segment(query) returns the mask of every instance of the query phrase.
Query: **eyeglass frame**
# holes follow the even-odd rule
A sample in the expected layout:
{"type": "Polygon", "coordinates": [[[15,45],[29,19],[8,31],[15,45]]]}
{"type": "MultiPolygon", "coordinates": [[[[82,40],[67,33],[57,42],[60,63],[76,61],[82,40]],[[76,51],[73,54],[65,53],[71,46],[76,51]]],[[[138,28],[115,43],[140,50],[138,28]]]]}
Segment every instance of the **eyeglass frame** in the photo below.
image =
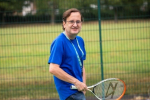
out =
{"type": "Polygon", "coordinates": [[[78,20],[77,21],[71,20],[69,21],[65,21],[68,22],[70,23],[68,24],[72,24],[72,25],[76,23],[77,25],[82,23],[82,21],[78,20]]]}

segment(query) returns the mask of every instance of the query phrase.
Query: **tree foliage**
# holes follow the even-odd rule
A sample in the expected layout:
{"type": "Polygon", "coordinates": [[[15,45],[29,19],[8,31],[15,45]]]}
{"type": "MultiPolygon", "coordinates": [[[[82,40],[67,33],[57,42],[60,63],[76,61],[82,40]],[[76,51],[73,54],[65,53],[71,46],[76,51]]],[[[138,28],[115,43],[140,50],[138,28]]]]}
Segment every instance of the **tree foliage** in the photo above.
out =
{"type": "Polygon", "coordinates": [[[23,0],[0,0],[0,11],[14,11],[21,10],[24,2],[23,0]]]}
{"type": "MultiPolygon", "coordinates": [[[[4,19],[4,17],[10,15],[14,16],[14,12],[21,13],[22,13],[23,6],[27,6],[29,5],[24,3],[27,1],[31,2],[33,3],[36,10],[36,15],[34,16],[49,16],[50,19],[52,23],[54,23],[56,19],[61,19],[60,16],[62,16],[62,15],[64,11],[70,8],[78,8],[82,13],[86,21],[87,20],[93,20],[97,18],[98,16],[98,6],[97,1],[99,0],[0,0],[0,16],[3,21],[4,19]]],[[[123,16],[126,16],[130,14],[130,16],[132,12],[133,14],[140,11],[143,13],[149,13],[150,11],[150,0],[100,0],[101,16],[104,18],[106,18],[106,16],[110,18],[114,18],[116,21],[119,17],[123,16]]]]}

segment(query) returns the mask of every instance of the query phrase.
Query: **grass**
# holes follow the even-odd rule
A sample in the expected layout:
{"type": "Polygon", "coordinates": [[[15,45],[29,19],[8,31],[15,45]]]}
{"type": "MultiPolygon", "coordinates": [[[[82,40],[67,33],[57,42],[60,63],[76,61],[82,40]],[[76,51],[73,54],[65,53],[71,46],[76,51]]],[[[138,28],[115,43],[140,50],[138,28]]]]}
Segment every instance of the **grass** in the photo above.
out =
{"type": "MultiPolygon", "coordinates": [[[[48,71],[48,65],[47,63],[49,55],[49,51],[50,45],[54,38],[58,36],[62,32],[61,28],[61,24],[50,25],[48,24],[34,25],[14,26],[10,27],[0,28],[0,88],[0,99],[4,100],[15,99],[43,99],[58,98],[58,95],[55,89],[53,80],[52,76],[48,71]]],[[[127,85],[126,95],[140,95],[147,94],[150,81],[150,45],[150,25],[149,20],[123,20],[116,23],[112,21],[102,21],[101,27],[102,39],[103,60],[104,78],[117,77],[124,80],[127,85]]],[[[83,23],[82,30],[79,35],[83,37],[85,44],[87,54],[87,58],[85,64],[87,75],[87,85],[91,85],[101,80],[101,66],[99,34],[98,22],[91,22],[87,23],[83,23]]],[[[87,92],[87,97],[92,95],[87,92]]]]}

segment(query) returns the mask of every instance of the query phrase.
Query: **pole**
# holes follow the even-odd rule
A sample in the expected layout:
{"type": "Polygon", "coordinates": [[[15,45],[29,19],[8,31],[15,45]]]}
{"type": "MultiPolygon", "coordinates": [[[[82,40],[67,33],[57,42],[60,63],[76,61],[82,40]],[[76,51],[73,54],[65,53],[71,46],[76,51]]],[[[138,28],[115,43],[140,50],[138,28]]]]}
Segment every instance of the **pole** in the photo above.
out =
{"type": "MultiPolygon", "coordinates": [[[[101,80],[104,80],[103,67],[103,58],[102,45],[102,40],[101,27],[101,19],[100,10],[101,12],[100,7],[100,0],[98,0],[98,16],[99,28],[99,32],[100,46],[100,52],[101,62],[100,60],[101,64],[101,80]]],[[[102,100],[106,100],[103,98],[105,97],[104,84],[102,84],[102,100]]]]}
{"type": "Polygon", "coordinates": [[[101,62],[100,60],[101,64],[101,80],[104,80],[103,67],[103,58],[102,45],[102,40],[101,27],[101,21],[100,8],[100,0],[98,0],[98,14],[99,28],[99,32],[100,46],[100,52],[101,62]]]}

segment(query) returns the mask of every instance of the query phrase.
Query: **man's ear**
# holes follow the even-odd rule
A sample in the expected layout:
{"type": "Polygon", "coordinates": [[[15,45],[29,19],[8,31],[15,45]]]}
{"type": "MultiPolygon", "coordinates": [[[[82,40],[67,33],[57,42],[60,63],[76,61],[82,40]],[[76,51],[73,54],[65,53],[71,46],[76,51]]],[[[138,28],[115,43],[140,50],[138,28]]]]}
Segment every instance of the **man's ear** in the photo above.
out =
{"type": "Polygon", "coordinates": [[[65,29],[65,26],[66,22],[64,20],[63,22],[63,26],[65,29]]]}

